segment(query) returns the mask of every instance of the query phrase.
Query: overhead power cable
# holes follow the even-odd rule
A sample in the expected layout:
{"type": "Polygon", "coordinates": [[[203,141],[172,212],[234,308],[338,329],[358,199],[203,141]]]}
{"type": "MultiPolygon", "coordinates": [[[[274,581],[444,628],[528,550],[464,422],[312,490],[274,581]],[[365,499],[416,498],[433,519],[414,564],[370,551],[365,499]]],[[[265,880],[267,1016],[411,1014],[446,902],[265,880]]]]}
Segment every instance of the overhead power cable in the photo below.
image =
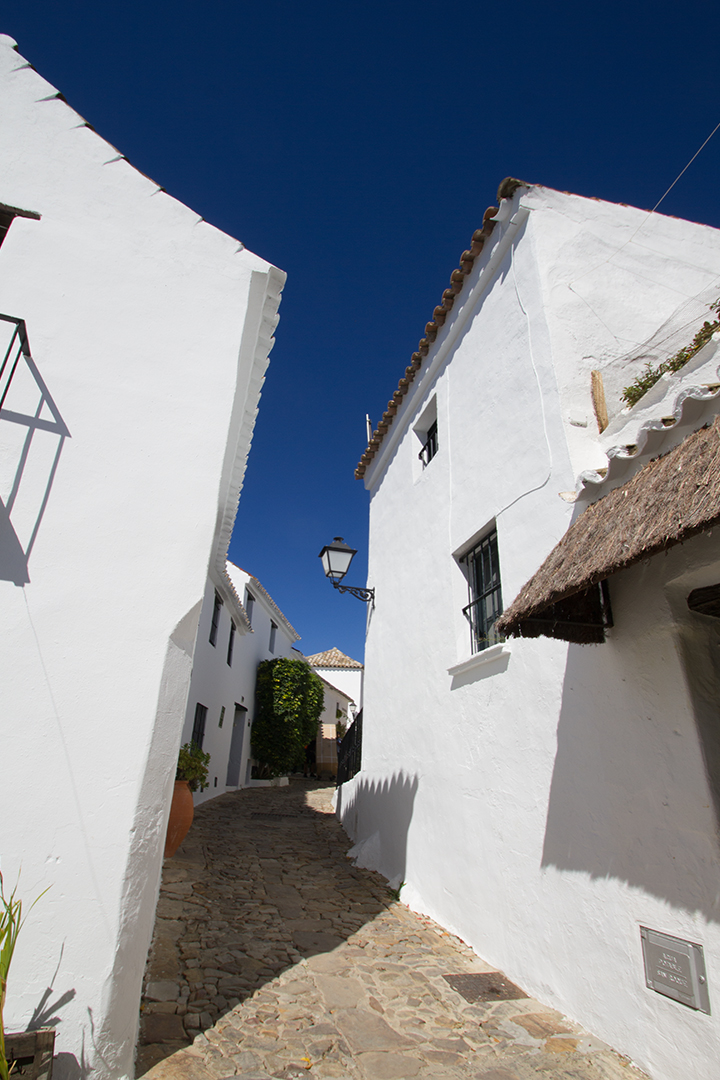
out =
{"type": "Polygon", "coordinates": [[[713,136],[720,128],[720,121],[705,140],[655,205],[647,214],[629,238],[605,259],[578,276],[568,286],[574,292],[572,285],[583,277],[604,265],[612,259],[622,250],[631,243],[649,219],[656,211],[665,198],[692,164],[713,136]]]}

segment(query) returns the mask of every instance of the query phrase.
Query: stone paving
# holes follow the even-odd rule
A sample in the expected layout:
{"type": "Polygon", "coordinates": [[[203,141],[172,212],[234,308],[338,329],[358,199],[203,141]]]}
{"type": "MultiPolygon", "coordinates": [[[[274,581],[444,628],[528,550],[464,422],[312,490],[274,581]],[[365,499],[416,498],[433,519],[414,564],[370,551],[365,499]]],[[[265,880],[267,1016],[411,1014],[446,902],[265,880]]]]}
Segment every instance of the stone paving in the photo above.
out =
{"type": "Polygon", "coordinates": [[[471,1003],[450,986],[445,976],[492,971],[467,946],[427,918],[417,916],[393,898],[381,876],[356,868],[344,857],[351,844],[331,811],[332,785],[294,780],[289,788],[242,790],[199,806],[189,837],[173,859],[166,860],[154,939],[145,980],[137,1074],[149,1080],[222,1080],[233,1075],[245,1080],[316,1078],[331,1080],[531,1080],[641,1080],[644,1076],[630,1062],[559,1014],[531,998],[471,1003]]]}

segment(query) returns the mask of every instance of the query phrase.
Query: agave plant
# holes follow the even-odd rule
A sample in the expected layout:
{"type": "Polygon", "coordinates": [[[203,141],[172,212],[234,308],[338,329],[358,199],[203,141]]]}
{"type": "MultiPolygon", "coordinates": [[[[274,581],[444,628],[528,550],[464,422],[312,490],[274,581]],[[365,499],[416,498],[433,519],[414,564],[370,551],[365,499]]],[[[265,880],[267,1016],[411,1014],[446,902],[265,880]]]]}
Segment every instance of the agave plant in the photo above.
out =
{"type": "MultiPolygon", "coordinates": [[[[11,1068],[6,1058],[5,1047],[4,1008],[9,970],[18,935],[25,921],[22,917],[22,901],[16,897],[17,884],[9,896],[5,896],[2,874],[0,872],[0,1080],[9,1080],[11,1068]]],[[[30,911],[45,892],[45,889],[31,905],[30,911]]]]}

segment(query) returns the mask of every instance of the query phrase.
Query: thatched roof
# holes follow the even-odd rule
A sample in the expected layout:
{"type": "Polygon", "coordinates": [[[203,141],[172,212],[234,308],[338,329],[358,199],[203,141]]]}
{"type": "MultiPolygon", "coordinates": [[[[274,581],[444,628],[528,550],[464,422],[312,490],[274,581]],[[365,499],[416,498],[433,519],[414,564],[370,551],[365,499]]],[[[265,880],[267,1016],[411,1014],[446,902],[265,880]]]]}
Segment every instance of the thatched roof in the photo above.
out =
{"type": "Polygon", "coordinates": [[[573,605],[567,599],[583,594],[582,605],[587,606],[588,596],[595,597],[591,587],[615,573],[688,538],[720,521],[720,417],[712,425],[693,433],[667,454],[649,462],[630,480],[587,508],[568,531],[496,624],[500,633],[511,636],[535,636],[542,634],[574,641],[602,641],[603,633],[576,634],[572,630],[572,624],[588,626],[581,617],[572,618],[573,605]],[[570,634],[562,625],[569,616],[570,634]]]}

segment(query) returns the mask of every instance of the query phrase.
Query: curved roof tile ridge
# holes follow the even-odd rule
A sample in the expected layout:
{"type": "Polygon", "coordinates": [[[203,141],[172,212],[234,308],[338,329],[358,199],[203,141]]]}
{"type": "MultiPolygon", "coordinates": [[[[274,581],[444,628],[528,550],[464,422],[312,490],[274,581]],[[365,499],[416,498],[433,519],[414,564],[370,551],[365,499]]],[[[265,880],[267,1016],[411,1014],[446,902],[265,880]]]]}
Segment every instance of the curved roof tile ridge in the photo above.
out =
{"type": "Polygon", "coordinates": [[[312,666],[324,668],[353,669],[362,669],[364,665],[345,654],[335,646],[327,650],[308,656],[305,658],[312,666]]]}
{"type": "Polygon", "coordinates": [[[635,471],[641,459],[652,458],[668,452],[691,432],[707,424],[720,410],[720,387],[706,385],[685,385],[673,400],[672,413],[662,419],[654,418],[646,420],[639,429],[636,436],[637,442],[632,444],[619,444],[607,450],[609,462],[607,471],[588,470],[579,475],[580,488],[577,498],[577,502],[593,502],[627,480],[635,471]],[[715,406],[709,409],[704,407],[709,401],[715,406]]]}
{"type": "MultiPolygon", "coordinates": [[[[439,329],[445,322],[463,286],[494,227],[494,219],[499,211],[499,206],[490,206],[484,211],[482,227],[474,231],[469,248],[462,253],[458,267],[451,273],[449,286],[443,292],[440,304],[435,307],[432,320],[426,324],[424,337],[420,340],[416,351],[412,354],[410,363],[402,377],[355,470],[355,478],[362,478],[379,449],[385,435],[391,425],[403,398],[428,355],[439,329]]],[[[507,176],[499,186],[497,194],[498,205],[503,199],[511,197],[518,188],[531,186],[523,181],[507,176]]]]}

